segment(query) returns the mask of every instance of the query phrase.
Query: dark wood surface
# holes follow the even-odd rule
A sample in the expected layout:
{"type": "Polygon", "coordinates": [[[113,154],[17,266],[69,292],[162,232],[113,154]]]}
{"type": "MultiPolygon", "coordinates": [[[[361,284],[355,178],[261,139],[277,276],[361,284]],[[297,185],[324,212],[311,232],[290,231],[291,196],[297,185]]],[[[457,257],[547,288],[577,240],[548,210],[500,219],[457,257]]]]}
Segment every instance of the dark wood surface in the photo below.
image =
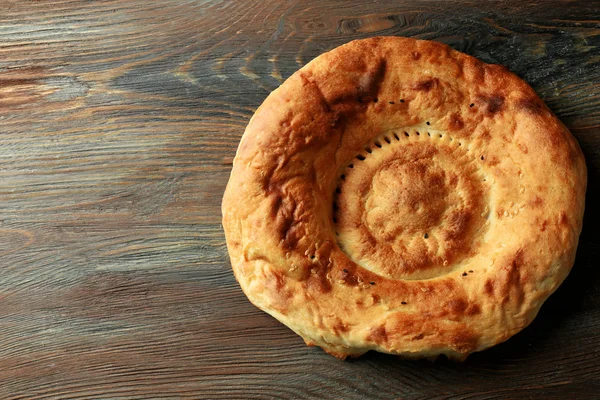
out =
{"type": "Polygon", "coordinates": [[[276,398],[413,399],[600,399],[600,255],[598,206],[600,197],[600,3],[596,1],[335,1],[83,1],[65,0],[43,1],[0,0],[0,399],[276,398]],[[508,342],[468,358],[465,363],[400,360],[392,356],[370,353],[357,360],[341,362],[315,348],[307,348],[298,336],[248,303],[231,273],[220,220],[220,203],[239,139],[249,118],[271,90],[314,56],[348,41],[374,35],[400,35],[441,41],[488,62],[503,64],[530,83],[579,140],[588,161],[589,179],[586,216],[575,268],[563,286],[550,298],[533,324],[508,342]]]}

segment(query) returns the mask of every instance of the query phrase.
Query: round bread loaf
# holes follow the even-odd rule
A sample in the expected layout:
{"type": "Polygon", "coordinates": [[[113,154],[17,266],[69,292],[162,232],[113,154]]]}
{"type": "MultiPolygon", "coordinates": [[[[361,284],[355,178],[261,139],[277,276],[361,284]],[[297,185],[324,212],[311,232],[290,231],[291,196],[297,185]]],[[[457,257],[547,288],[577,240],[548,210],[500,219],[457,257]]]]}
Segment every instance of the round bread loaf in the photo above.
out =
{"type": "Polygon", "coordinates": [[[526,83],[501,66],[486,64],[440,43],[395,37],[377,37],[348,43],[312,60],[271,93],[253,116],[241,140],[222,205],[224,229],[234,274],[251,302],[292,329],[310,345],[317,345],[336,357],[358,356],[372,350],[416,358],[443,355],[459,360],[507,339],[531,323],[546,298],[560,285],[572,267],[582,223],[587,178],[584,157],[575,139],[526,83]]]}

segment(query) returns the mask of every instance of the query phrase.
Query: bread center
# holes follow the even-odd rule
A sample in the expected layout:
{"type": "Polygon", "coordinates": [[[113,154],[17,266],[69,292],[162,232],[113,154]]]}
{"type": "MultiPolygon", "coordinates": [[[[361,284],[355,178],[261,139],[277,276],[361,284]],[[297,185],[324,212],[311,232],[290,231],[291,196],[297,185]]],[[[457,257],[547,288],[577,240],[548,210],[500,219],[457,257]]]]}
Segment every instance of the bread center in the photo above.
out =
{"type": "Polygon", "coordinates": [[[370,190],[367,194],[365,201],[365,222],[372,235],[381,240],[392,240],[400,234],[425,234],[433,227],[438,225],[447,207],[448,197],[448,190],[445,173],[442,169],[435,165],[431,159],[405,163],[400,160],[394,160],[384,165],[375,173],[370,190]]]}
{"type": "Polygon", "coordinates": [[[352,260],[375,273],[394,279],[426,279],[446,274],[454,270],[459,262],[471,254],[479,244],[482,232],[487,229],[487,188],[483,174],[461,143],[439,135],[413,133],[413,137],[407,132],[406,136],[390,135],[386,145],[367,147],[368,153],[359,156],[345,172],[340,183],[337,199],[336,228],[339,244],[352,260]]]}

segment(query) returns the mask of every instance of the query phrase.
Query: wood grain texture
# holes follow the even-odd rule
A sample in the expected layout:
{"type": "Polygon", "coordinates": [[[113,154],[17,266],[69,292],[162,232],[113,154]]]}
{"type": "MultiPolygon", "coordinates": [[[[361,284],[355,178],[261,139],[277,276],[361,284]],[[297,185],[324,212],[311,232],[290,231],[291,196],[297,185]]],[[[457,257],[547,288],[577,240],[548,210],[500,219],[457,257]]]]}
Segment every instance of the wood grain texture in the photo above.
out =
{"type": "Polygon", "coordinates": [[[0,399],[284,398],[407,399],[593,399],[600,392],[600,244],[598,239],[600,188],[600,5],[597,1],[507,1],[501,2],[408,0],[401,2],[325,1],[86,1],[66,0],[34,1],[0,0],[0,399]],[[507,342],[458,364],[446,360],[409,362],[390,356],[370,353],[356,361],[340,362],[317,349],[305,347],[300,338],[246,301],[231,272],[220,221],[220,203],[239,139],[249,118],[270,91],[314,56],[350,40],[375,35],[398,35],[437,40],[488,62],[503,64],[529,82],[578,139],[588,160],[589,184],[584,230],[573,272],[530,327],[507,342]]]}

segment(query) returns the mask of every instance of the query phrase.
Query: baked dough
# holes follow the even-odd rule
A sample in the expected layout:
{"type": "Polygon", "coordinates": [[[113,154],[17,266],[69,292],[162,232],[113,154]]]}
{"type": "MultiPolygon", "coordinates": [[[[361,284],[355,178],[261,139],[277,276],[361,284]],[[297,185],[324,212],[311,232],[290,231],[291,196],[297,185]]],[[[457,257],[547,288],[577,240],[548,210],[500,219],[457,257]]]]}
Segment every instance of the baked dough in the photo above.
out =
{"type": "Polygon", "coordinates": [[[232,267],[239,284],[251,302],[292,329],[310,345],[317,345],[336,357],[358,356],[372,349],[411,358],[432,357],[442,354],[458,360],[508,339],[532,322],[545,299],[560,285],[572,267],[582,223],[586,185],[586,165],[578,143],[529,86],[502,66],[486,64],[440,43],[395,37],[377,37],[348,43],[314,59],[272,92],[252,117],[240,143],[222,205],[223,221],[232,267]]]}

